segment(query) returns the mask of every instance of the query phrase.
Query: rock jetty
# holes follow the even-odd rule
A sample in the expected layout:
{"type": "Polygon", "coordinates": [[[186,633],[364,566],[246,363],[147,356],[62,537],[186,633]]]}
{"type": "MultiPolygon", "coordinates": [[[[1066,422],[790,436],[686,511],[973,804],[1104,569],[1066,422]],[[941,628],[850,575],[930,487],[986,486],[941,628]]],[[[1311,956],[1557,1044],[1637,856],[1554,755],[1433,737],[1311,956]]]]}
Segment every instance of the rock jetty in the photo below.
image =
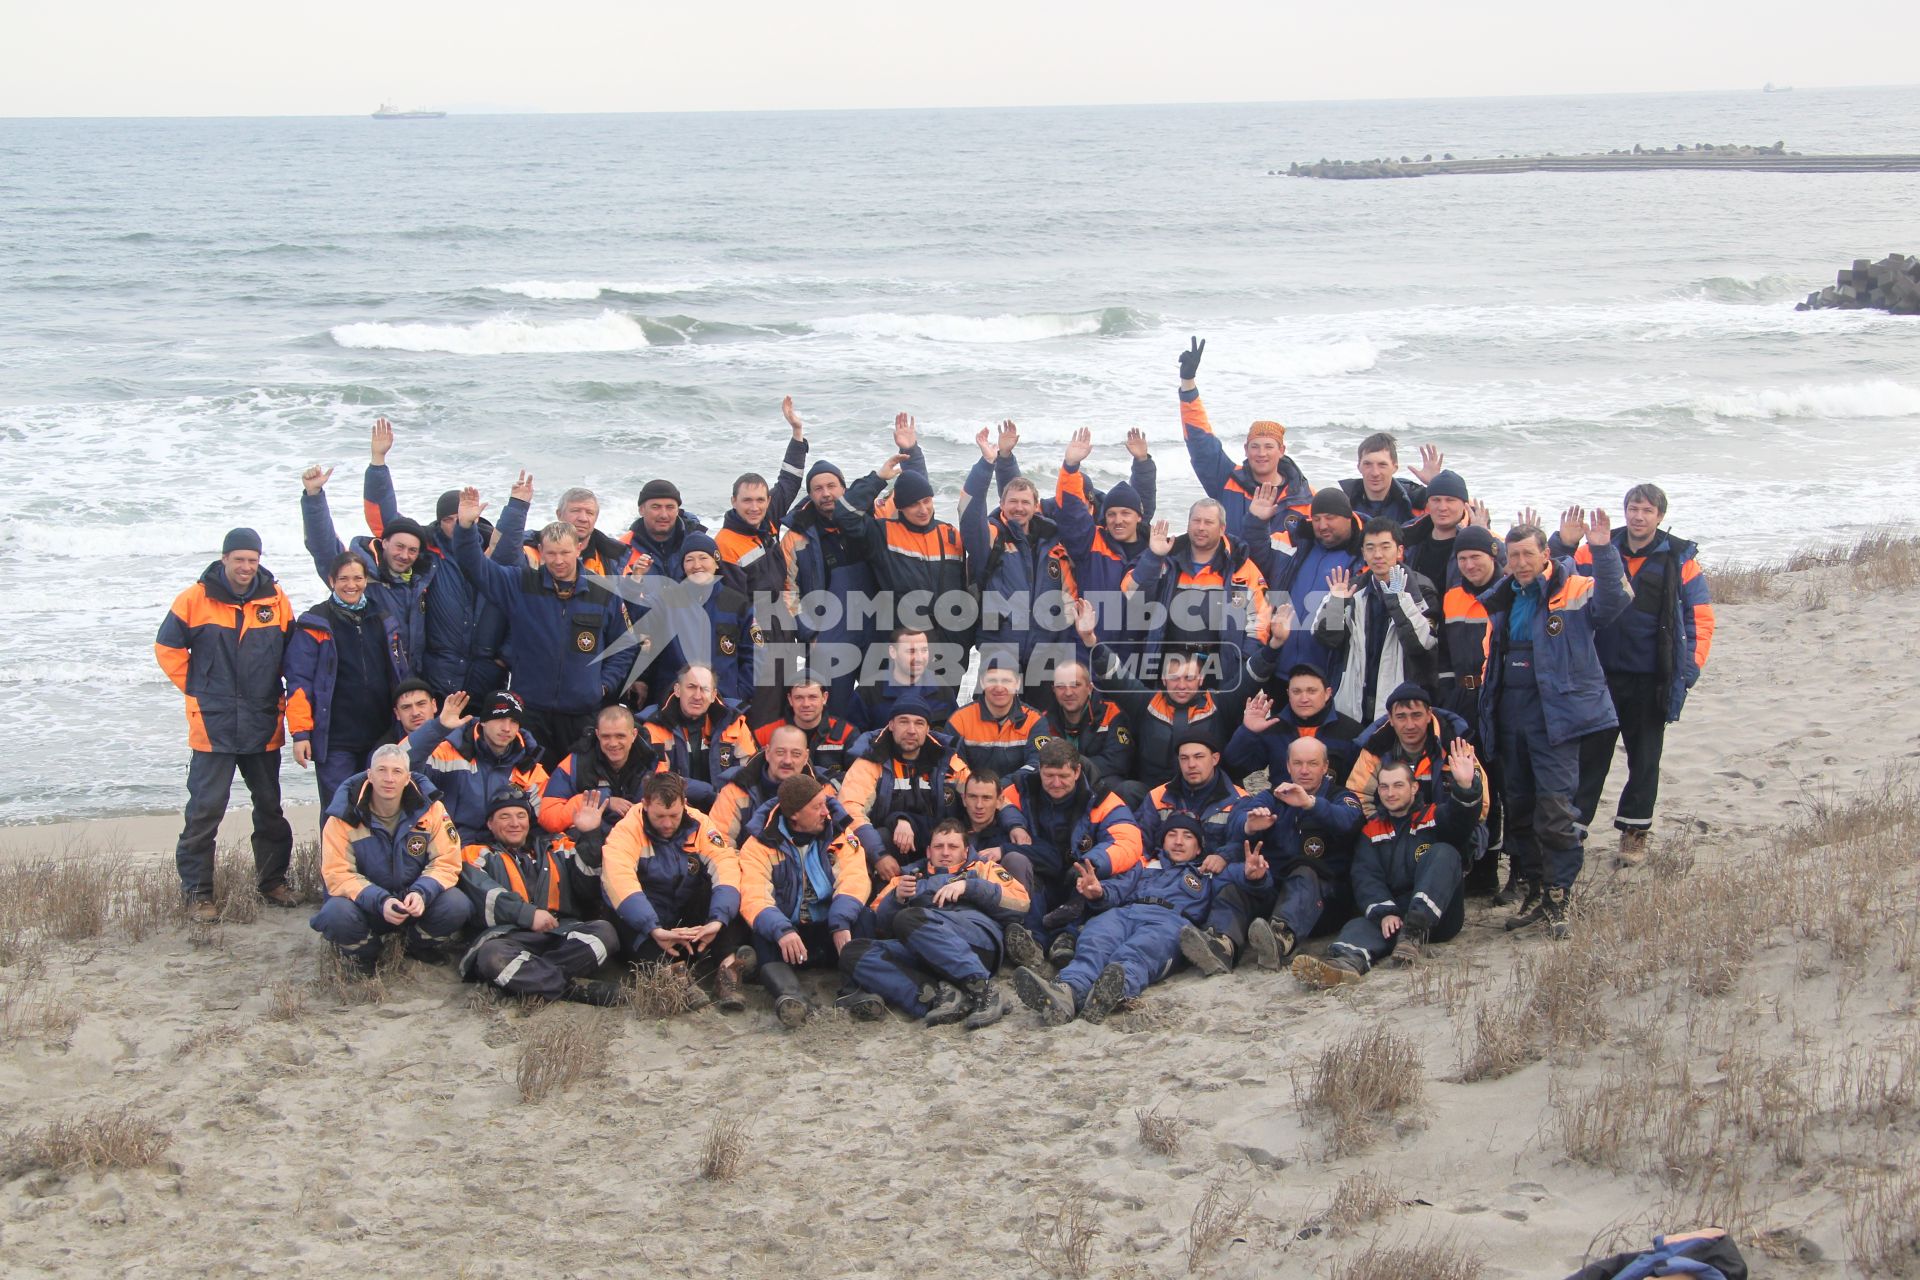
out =
{"type": "Polygon", "coordinates": [[[1827,309],[1877,309],[1903,315],[1920,315],[1920,258],[1893,253],[1878,263],[1865,259],[1856,260],[1850,268],[1839,270],[1836,284],[1810,294],[1805,301],[1796,305],[1796,311],[1827,309]]]}
{"type": "Polygon", "coordinates": [[[1705,170],[1816,173],[1882,172],[1920,172],[1920,155],[1826,155],[1789,152],[1782,141],[1769,146],[1755,146],[1701,143],[1649,149],[1636,145],[1632,149],[1577,155],[1501,156],[1459,160],[1449,153],[1436,160],[1430,153],[1416,160],[1406,155],[1359,161],[1321,159],[1314,163],[1290,165],[1286,170],[1270,170],[1269,175],[1346,180],[1402,178],[1449,175],[1548,172],[1622,172],[1656,170],[1705,170]]]}

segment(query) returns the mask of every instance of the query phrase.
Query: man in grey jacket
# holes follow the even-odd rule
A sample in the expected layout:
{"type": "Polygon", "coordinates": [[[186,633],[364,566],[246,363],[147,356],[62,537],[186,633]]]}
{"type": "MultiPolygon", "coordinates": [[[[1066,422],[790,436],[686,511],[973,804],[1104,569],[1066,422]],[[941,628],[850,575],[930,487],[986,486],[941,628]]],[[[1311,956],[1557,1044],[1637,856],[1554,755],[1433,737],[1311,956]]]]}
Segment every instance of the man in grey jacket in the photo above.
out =
{"type": "Polygon", "coordinates": [[[1357,574],[1338,568],[1329,574],[1327,592],[1312,622],[1314,639],[1333,653],[1342,666],[1335,698],[1336,711],[1365,726],[1385,712],[1384,697],[1404,682],[1413,682],[1431,691],[1435,682],[1441,619],[1439,595],[1431,581],[1402,564],[1403,532],[1400,524],[1382,516],[1367,523],[1361,544],[1365,565],[1357,574]]]}

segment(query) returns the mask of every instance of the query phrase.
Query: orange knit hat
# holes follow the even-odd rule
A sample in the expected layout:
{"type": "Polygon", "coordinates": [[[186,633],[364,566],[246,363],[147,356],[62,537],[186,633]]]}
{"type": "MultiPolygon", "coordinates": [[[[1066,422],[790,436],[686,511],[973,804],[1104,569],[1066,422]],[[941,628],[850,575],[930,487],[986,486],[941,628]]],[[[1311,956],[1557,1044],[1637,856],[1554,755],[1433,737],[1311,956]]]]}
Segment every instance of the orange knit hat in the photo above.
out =
{"type": "Polygon", "coordinates": [[[1247,433],[1247,440],[1264,437],[1272,439],[1284,448],[1285,444],[1285,427],[1278,422],[1269,420],[1258,420],[1251,423],[1247,433]]]}

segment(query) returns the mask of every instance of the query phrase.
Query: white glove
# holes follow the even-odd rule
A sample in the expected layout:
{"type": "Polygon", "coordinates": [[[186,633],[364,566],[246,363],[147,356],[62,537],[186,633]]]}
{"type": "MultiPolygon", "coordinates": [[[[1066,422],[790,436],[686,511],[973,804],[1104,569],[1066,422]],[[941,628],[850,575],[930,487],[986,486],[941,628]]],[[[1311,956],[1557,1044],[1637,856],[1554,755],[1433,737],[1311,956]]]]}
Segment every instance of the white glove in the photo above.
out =
{"type": "Polygon", "coordinates": [[[1387,580],[1386,589],[1389,593],[1398,594],[1404,590],[1407,582],[1408,572],[1404,565],[1395,565],[1391,571],[1387,580]]]}

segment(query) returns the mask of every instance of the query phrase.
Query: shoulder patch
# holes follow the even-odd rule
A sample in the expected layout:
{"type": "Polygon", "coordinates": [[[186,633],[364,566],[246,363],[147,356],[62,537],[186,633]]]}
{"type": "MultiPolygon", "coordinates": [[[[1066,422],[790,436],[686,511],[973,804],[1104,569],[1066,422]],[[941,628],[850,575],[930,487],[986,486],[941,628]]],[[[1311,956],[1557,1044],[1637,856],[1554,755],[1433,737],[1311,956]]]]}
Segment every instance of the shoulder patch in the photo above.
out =
{"type": "Polygon", "coordinates": [[[1545,632],[1550,637],[1556,637],[1563,633],[1565,622],[1563,615],[1559,613],[1553,613],[1548,618],[1545,625],[1545,632]]]}
{"type": "Polygon", "coordinates": [[[1131,745],[1132,740],[1130,732],[1125,726],[1116,726],[1113,731],[1115,740],[1124,746],[1131,745]]]}
{"type": "Polygon", "coordinates": [[[1342,797],[1342,803],[1351,808],[1359,809],[1361,806],[1359,799],[1350,792],[1342,797]]]}

